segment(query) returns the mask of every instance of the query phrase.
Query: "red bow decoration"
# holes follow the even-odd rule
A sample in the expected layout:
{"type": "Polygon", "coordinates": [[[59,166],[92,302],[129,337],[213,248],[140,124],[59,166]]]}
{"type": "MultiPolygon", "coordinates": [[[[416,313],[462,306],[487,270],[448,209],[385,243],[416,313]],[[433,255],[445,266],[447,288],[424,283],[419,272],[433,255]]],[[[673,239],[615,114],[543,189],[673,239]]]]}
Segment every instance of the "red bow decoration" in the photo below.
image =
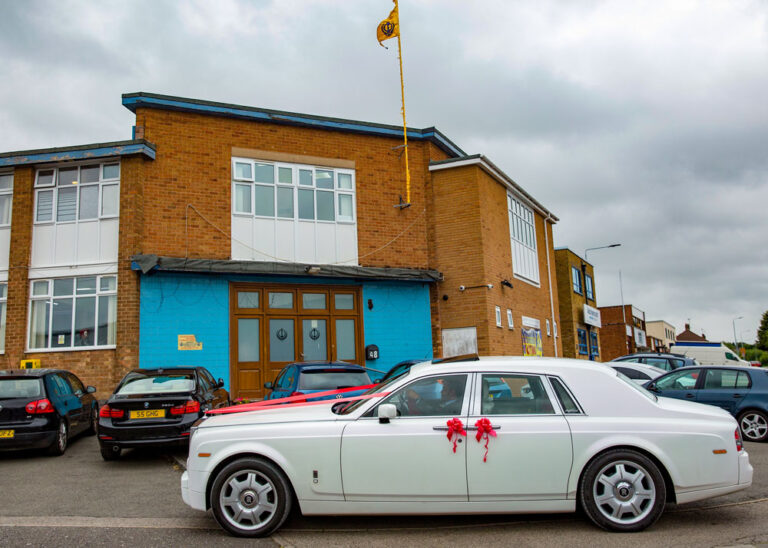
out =
{"type": "Polygon", "coordinates": [[[489,436],[497,437],[497,435],[493,428],[492,424],[488,418],[481,418],[476,421],[475,425],[477,429],[476,439],[479,443],[484,436],[485,440],[485,452],[483,462],[487,461],[488,448],[489,440],[489,436]]]}
{"type": "Polygon", "coordinates": [[[460,419],[456,418],[447,420],[448,431],[447,436],[448,440],[453,442],[453,452],[456,453],[457,445],[457,441],[459,440],[459,436],[466,436],[467,434],[463,424],[460,419]]]}

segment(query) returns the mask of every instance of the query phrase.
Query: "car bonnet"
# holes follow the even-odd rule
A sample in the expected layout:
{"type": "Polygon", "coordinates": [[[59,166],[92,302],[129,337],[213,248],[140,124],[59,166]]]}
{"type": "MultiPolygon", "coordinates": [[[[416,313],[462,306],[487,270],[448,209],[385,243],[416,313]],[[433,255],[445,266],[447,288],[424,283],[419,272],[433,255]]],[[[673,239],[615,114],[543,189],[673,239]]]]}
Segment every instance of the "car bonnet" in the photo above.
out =
{"type": "Polygon", "coordinates": [[[337,400],[328,400],[306,405],[302,404],[292,405],[275,405],[259,410],[229,413],[209,416],[198,426],[203,428],[249,424],[264,424],[294,422],[326,420],[336,420],[340,417],[330,410],[337,400]]]}

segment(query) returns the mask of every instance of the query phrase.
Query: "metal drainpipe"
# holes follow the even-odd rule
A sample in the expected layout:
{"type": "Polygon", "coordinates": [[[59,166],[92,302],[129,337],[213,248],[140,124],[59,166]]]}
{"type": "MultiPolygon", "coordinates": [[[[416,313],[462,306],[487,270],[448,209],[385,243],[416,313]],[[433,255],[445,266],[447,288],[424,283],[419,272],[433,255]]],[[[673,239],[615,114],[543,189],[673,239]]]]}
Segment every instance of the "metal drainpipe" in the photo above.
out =
{"type": "Polygon", "coordinates": [[[548,213],[544,223],[546,253],[547,263],[548,279],[551,317],[553,324],[552,328],[553,332],[554,351],[555,357],[558,357],[557,342],[557,336],[554,335],[554,326],[555,320],[551,278],[550,259],[548,237],[547,222],[552,220],[551,213],[548,213]]]}

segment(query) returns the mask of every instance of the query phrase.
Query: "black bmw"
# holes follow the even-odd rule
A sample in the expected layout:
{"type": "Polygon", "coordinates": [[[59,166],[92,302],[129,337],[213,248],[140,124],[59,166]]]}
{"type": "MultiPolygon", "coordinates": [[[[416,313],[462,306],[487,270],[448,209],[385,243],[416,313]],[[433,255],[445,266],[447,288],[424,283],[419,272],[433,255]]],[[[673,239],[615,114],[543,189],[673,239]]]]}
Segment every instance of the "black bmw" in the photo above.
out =
{"type": "Polygon", "coordinates": [[[158,369],[137,369],[126,374],[104,406],[100,409],[98,435],[102,457],[107,461],[118,458],[123,448],[154,446],[165,446],[184,445],[188,443],[191,425],[208,410],[229,405],[229,396],[221,379],[216,381],[204,367],[188,368],[173,367],[158,369]]]}

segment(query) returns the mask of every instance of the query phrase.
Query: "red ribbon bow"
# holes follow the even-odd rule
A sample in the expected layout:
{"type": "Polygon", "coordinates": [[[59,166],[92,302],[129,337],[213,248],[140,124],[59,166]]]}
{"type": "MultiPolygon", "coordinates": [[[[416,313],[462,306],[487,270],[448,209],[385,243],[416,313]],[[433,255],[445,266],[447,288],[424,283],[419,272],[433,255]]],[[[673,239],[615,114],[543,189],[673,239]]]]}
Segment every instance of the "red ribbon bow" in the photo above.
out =
{"type": "Polygon", "coordinates": [[[475,426],[477,428],[476,439],[479,443],[484,436],[485,440],[485,452],[483,462],[487,462],[489,436],[496,437],[497,435],[493,428],[492,424],[488,418],[481,418],[476,421],[475,426]]]}
{"type": "Polygon", "coordinates": [[[466,436],[467,434],[463,424],[460,419],[456,418],[447,420],[448,431],[447,436],[448,440],[453,442],[453,452],[456,453],[457,445],[460,436],[466,436]]]}

